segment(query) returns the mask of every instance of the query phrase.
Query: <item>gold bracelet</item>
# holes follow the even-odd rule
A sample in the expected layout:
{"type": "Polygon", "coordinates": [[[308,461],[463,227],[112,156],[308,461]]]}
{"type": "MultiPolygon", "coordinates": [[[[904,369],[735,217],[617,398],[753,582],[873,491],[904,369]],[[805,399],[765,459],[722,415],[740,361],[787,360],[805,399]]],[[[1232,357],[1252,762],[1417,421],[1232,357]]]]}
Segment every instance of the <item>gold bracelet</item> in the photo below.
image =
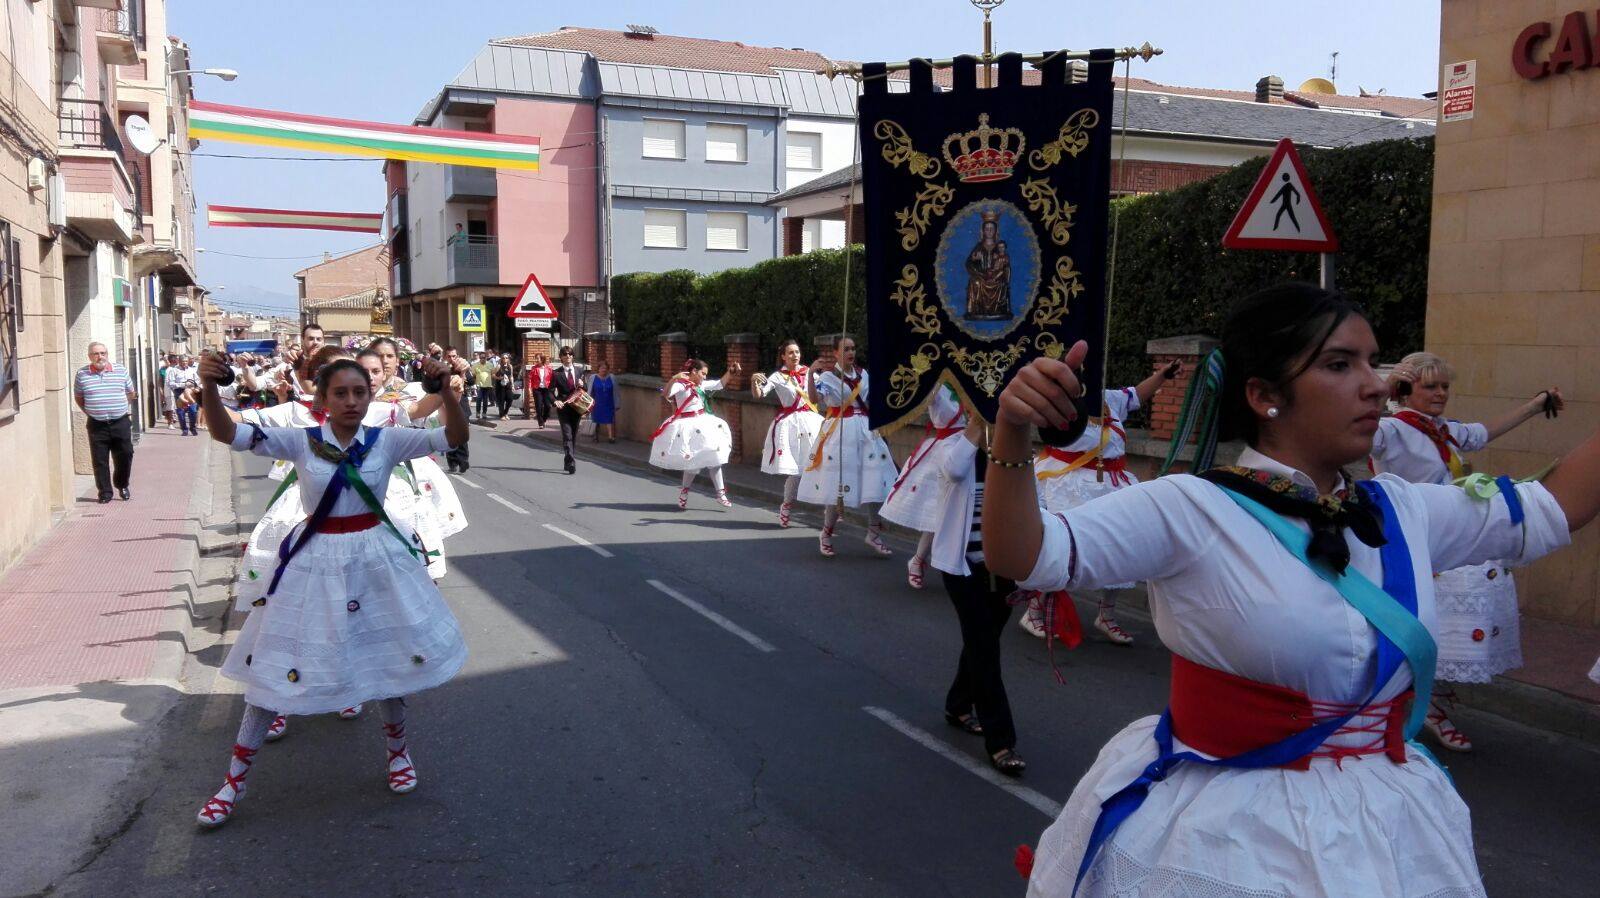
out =
{"type": "Polygon", "coordinates": [[[990,454],[989,458],[991,462],[1004,469],[1023,469],[1031,467],[1034,463],[1034,459],[1031,455],[1023,461],[1017,462],[1007,461],[990,454]]]}

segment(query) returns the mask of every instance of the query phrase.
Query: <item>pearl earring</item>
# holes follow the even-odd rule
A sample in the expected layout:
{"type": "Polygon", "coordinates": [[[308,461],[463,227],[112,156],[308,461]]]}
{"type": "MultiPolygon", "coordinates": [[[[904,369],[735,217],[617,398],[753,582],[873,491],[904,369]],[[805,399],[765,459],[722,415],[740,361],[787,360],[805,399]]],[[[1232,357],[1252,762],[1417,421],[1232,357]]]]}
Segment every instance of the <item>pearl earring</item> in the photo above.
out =
{"type": "Polygon", "coordinates": [[[1277,407],[1270,407],[1267,411],[1267,416],[1272,419],[1278,418],[1280,411],[1277,407]]]}

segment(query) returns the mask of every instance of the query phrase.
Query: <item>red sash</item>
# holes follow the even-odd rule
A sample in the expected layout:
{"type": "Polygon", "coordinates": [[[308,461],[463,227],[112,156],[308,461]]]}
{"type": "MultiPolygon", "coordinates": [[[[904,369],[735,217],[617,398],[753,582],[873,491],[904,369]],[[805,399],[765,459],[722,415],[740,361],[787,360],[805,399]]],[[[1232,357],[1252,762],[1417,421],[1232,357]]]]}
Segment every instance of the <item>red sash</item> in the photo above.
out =
{"type": "Polygon", "coordinates": [[[674,382],[684,383],[688,390],[681,405],[674,409],[673,414],[666,418],[651,436],[652,441],[667,429],[671,423],[682,418],[688,418],[698,415],[701,411],[687,412],[685,410],[698,394],[694,385],[675,377],[674,382]]]}
{"type": "Polygon", "coordinates": [[[936,427],[931,420],[926,424],[925,438],[899,475],[889,495],[885,500],[885,504],[892,499],[909,477],[913,470],[927,458],[940,441],[961,433],[965,428],[954,425],[960,418],[962,413],[959,409],[946,425],[936,427]]]}
{"type": "Polygon", "coordinates": [[[1449,431],[1436,425],[1431,419],[1412,409],[1403,409],[1393,415],[1396,419],[1412,427],[1425,435],[1435,447],[1441,459],[1448,467],[1451,463],[1453,450],[1459,450],[1459,443],[1449,431]]]}
{"type": "Polygon", "coordinates": [[[376,527],[381,521],[375,513],[369,512],[350,516],[329,517],[323,520],[314,532],[326,534],[339,534],[359,532],[376,527]]]}
{"type": "MultiPolygon", "coordinates": [[[[1119,456],[1114,458],[1096,458],[1092,460],[1096,463],[1095,469],[1109,474],[1112,484],[1119,487],[1132,485],[1132,481],[1127,473],[1126,456],[1119,456]]],[[[1044,455],[1070,466],[1078,463],[1091,453],[1087,452],[1076,452],[1047,446],[1042,449],[1044,455]]]]}
{"type": "MultiPolygon", "coordinates": [[[[1216,757],[1230,757],[1277,742],[1328,719],[1337,718],[1360,706],[1356,703],[1317,702],[1298,691],[1282,686],[1262,683],[1200,665],[1175,654],[1172,659],[1170,711],[1174,737],[1197,750],[1216,757]]],[[[1390,701],[1370,704],[1334,734],[1364,733],[1372,738],[1365,746],[1341,747],[1327,745],[1283,767],[1306,771],[1312,757],[1346,757],[1385,754],[1395,763],[1406,763],[1404,729],[1406,710],[1415,693],[1409,690],[1390,701]]]]}

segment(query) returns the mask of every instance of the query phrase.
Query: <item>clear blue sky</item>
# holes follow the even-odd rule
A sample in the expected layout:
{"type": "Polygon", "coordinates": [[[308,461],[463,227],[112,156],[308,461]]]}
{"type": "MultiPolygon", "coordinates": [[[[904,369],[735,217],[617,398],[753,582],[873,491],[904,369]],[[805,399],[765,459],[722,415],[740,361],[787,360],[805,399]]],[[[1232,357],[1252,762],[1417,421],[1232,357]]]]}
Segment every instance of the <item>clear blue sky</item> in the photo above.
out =
{"type": "MultiPolygon", "coordinates": [[[[880,60],[948,56],[981,49],[981,17],[966,0],[890,3],[867,0],[813,0],[801,16],[786,4],[704,1],[631,3],[594,0],[578,4],[493,0],[449,4],[408,0],[279,0],[273,4],[169,0],[171,31],[189,43],[195,67],[228,67],[242,73],[232,84],[201,77],[195,86],[201,99],[283,110],[409,124],[421,107],[491,38],[553,30],[564,25],[619,29],[630,23],[651,25],[666,33],[812,49],[834,58],[880,60]]],[[[1134,45],[1147,40],[1167,51],[1150,64],[1134,63],[1134,74],[1175,85],[1250,89],[1263,74],[1280,74],[1291,88],[1309,76],[1326,76],[1330,53],[1337,50],[1340,92],[1354,93],[1357,86],[1414,96],[1437,88],[1439,6],[1435,2],[1359,0],[1313,6],[1248,2],[1009,0],[995,14],[994,38],[999,51],[1134,45]]],[[[287,151],[208,141],[198,149],[194,167],[199,210],[196,225],[201,279],[225,304],[275,302],[292,309],[293,272],[315,262],[323,251],[339,253],[371,244],[364,236],[329,232],[205,228],[206,203],[350,211],[382,211],[383,185],[378,161],[288,161],[217,158],[201,154],[293,155],[287,151]],[[302,259],[244,259],[220,253],[302,259]]]]}

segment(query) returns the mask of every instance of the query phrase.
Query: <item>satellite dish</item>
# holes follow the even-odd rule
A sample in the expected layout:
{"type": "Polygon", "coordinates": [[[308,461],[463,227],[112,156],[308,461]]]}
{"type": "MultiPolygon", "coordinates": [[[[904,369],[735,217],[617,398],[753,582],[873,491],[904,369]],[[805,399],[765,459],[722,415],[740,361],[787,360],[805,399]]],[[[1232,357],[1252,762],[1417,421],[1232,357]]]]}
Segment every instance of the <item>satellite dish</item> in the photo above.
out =
{"type": "Polygon", "coordinates": [[[1326,95],[1337,95],[1337,88],[1333,82],[1325,78],[1313,77],[1303,82],[1296,92],[1303,94],[1326,95]]]}
{"type": "Polygon", "coordinates": [[[141,154],[150,154],[164,142],[157,138],[146,118],[136,115],[132,115],[124,122],[124,132],[130,144],[141,154]]]}

